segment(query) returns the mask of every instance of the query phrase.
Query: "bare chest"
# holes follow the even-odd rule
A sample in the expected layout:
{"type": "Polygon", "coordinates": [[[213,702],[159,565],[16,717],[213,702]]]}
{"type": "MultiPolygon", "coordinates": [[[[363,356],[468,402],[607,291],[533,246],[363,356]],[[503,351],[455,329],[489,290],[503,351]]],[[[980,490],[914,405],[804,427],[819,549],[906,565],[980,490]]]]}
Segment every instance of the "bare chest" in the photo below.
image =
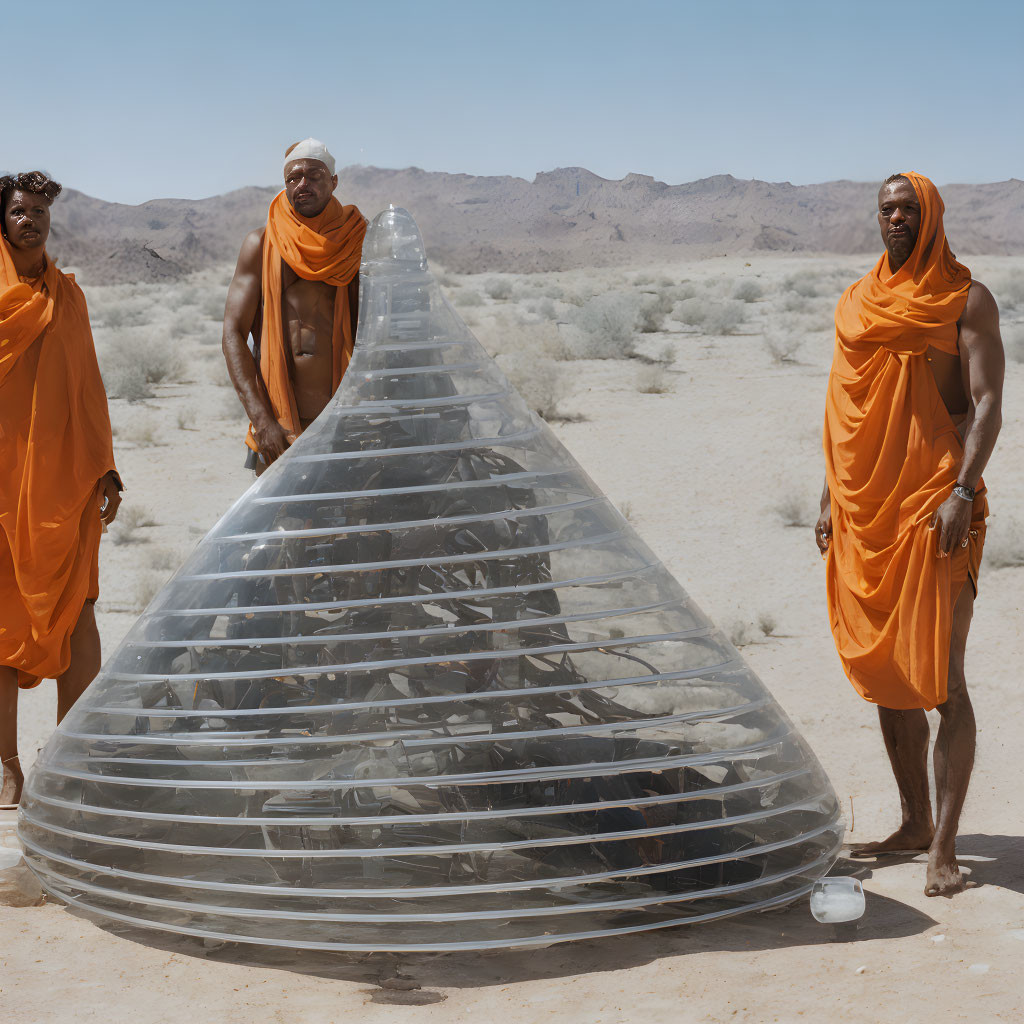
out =
{"type": "Polygon", "coordinates": [[[959,352],[953,354],[942,352],[933,347],[928,349],[927,355],[928,365],[934,377],[938,391],[952,418],[962,417],[969,410],[969,384],[965,363],[959,352]]]}
{"type": "Polygon", "coordinates": [[[332,340],[336,287],[319,282],[299,278],[285,263],[282,267],[281,288],[282,325],[284,335],[294,356],[330,355],[332,349],[332,340]]]}

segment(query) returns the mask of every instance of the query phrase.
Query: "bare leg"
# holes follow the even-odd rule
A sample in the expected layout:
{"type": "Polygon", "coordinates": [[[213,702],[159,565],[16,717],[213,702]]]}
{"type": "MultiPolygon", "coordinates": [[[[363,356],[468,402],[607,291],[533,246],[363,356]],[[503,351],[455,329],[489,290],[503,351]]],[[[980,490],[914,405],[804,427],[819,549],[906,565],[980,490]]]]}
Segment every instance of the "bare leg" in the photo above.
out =
{"type": "Polygon", "coordinates": [[[71,637],[70,646],[71,659],[69,668],[57,680],[57,723],[61,721],[97,674],[101,664],[100,641],[92,602],[86,602],[71,637]]]}
{"type": "Polygon", "coordinates": [[[974,762],[976,734],[975,718],[965,679],[964,660],[967,637],[973,614],[974,592],[972,584],[968,580],[963,587],[955,605],[951,638],[947,701],[938,708],[941,720],[933,754],[938,814],[934,839],[930,845],[925,894],[931,896],[952,896],[966,887],[956,859],[955,846],[961,812],[966,797],[974,762]]]}
{"type": "Polygon", "coordinates": [[[0,781],[0,805],[16,805],[20,800],[23,783],[23,776],[18,755],[17,734],[17,716],[19,691],[16,672],[12,667],[0,667],[0,761],[2,761],[2,781],[0,781]]]}
{"type": "Polygon", "coordinates": [[[888,853],[926,850],[933,841],[934,830],[927,772],[929,729],[926,713],[922,709],[898,710],[878,707],[879,719],[886,748],[899,791],[902,811],[902,821],[900,827],[886,839],[851,848],[851,856],[873,856],[888,853]]]}

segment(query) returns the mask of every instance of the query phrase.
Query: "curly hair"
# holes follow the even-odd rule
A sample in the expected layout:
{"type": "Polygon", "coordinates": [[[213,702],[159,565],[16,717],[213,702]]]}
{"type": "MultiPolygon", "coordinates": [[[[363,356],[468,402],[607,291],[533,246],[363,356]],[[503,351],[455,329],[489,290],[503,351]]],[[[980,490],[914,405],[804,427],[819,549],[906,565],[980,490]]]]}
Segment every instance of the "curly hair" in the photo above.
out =
{"type": "Polygon", "coordinates": [[[16,190],[42,195],[51,204],[62,191],[62,185],[51,179],[43,171],[32,171],[17,174],[0,176],[0,227],[3,224],[7,206],[11,193],[16,190]]]}

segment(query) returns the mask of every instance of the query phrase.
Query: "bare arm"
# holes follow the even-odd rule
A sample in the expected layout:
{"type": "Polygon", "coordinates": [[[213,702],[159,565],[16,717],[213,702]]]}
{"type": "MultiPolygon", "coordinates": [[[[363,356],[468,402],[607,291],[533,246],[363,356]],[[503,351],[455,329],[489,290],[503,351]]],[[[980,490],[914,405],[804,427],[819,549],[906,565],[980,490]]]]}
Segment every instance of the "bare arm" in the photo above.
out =
{"type": "Polygon", "coordinates": [[[961,356],[972,406],[970,423],[964,439],[965,454],[957,482],[976,487],[994,448],[1001,426],[1002,391],[1005,369],[1005,358],[999,328],[998,308],[990,291],[976,280],[972,285],[961,322],[961,356]]]}
{"type": "Polygon", "coordinates": [[[261,293],[263,229],[250,233],[244,240],[227,296],[223,326],[222,347],[230,378],[252,424],[256,441],[267,462],[271,462],[281,454],[289,444],[284,431],[278,424],[269,401],[259,379],[254,358],[248,347],[247,340],[258,309],[261,293]]]}
{"type": "MultiPolygon", "coordinates": [[[[991,292],[980,282],[973,281],[960,323],[960,348],[964,375],[971,402],[971,409],[964,441],[964,456],[956,482],[972,488],[976,487],[995,445],[1001,426],[1001,408],[1005,358],[999,330],[998,309],[991,292]]],[[[952,494],[935,513],[931,525],[938,530],[939,555],[945,555],[966,540],[970,524],[972,503],[952,494]]]]}

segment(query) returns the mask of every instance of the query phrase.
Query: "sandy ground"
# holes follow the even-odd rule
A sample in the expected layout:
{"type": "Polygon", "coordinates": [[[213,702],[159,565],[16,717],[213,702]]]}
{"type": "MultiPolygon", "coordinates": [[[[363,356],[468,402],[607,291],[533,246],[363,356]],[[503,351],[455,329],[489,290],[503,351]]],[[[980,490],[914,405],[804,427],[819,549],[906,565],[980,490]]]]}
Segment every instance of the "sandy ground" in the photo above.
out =
{"type": "MultiPolygon", "coordinates": [[[[91,924],[40,898],[26,869],[18,867],[12,815],[0,820],[0,893],[0,1012],[4,1021],[156,1024],[201,1019],[226,1024],[257,1022],[474,1021],[494,1014],[507,1021],[635,1022],[850,1020],[872,1022],[1018,1021],[1024,1018],[1024,810],[1014,783],[1024,736],[1019,697],[1024,650],[1024,569],[985,565],[968,654],[968,669],[979,725],[977,769],[964,814],[959,852],[977,887],[951,900],[925,898],[922,859],[859,864],[842,859],[835,872],[860,874],[868,894],[867,911],[854,941],[835,941],[802,904],[764,915],[610,941],[499,955],[363,958],[205,946],[196,941],[91,924]]],[[[662,271],[700,283],[753,275],[766,291],[739,334],[717,338],[679,329],[645,337],[644,352],[673,346],[669,394],[638,394],[636,359],[572,363],[573,393],[562,404],[578,421],[554,423],[554,430],[710,616],[744,642],[745,655],[817,751],[846,810],[849,841],[864,841],[884,835],[897,823],[898,803],[872,707],[859,700],[841,673],[824,617],[823,572],[809,526],[787,527],[779,510],[794,495],[812,524],[821,483],[820,420],[831,345],[827,327],[810,331],[790,362],[775,359],[763,341],[775,314],[771,301],[785,277],[814,265],[809,260],[776,258],[718,259],[662,271]]],[[[156,525],[138,528],[135,543],[103,542],[99,620],[105,650],[110,653],[153,591],[250,481],[241,464],[242,424],[228,414],[216,347],[186,340],[190,381],[160,387],[146,403],[111,402],[119,465],[129,489],[125,500],[150,512],[156,525]]],[[[1009,362],[1003,435],[989,469],[990,539],[1004,551],[1012,546],[1024,503],[1024,364],[1009,362]]],[[[55,697],[50,683],[22,696],[21,744],[28,766],[51,729],[55,697]]],[[[1020,261],[975,261],[976,275],[1018,273],[1020,261]]],[[[851,279],[866,263],[845,259],[851,279]]]]}

